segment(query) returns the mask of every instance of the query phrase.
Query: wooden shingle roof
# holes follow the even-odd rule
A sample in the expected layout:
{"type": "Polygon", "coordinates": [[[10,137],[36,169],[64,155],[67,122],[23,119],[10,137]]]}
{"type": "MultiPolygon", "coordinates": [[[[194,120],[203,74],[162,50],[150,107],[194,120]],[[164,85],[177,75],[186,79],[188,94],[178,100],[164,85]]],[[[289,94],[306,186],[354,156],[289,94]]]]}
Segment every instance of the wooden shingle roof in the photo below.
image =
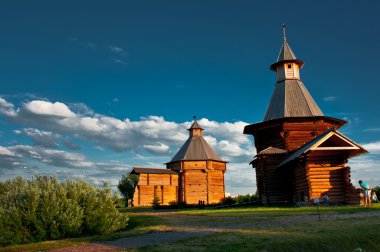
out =
{"type": "Polygon", "coordinates": [[[131,172],[131,174],[179,174],[172,170],[164,168],[152,168],[138,167],[134,167],[131,172]]]}
{"type": "Polygon", "coordinates": [[[201,134],[193,134],[192,131],[196,129],[204,130],[199,124],[196,119],[190,128],[189,127],[190,134],[187,140],[172,159],[169,163],[180,161],[197,161],[210,160],[224,162],[219,156],[207,142],[201,134]]]}
{"type": "Polygon", "coordinates": [[[278,148],[272,147],[271,146],[263,150],[256,154],[258,155],[255,156],[266,155],[270,155],[283,154],[287,154],[288,152],[286,150],[278,148]]]}
{"type": "Polygon", "coordinates": [[[274,91],[267,109],[266,113],[264,117],[264,121],[266,121],[280,118],[293,117],[309,117],[322,116],[324,115],[304,85],[300,80],[292,79],[289,79],[276,83],[274,91]]]}
{"type": "Polygon", "coordinates": [[[277,58],[277,61],[270,66],[270,69],[274,71],[276,70],[276,66],[284,62],[297,62],[301,69],[302,68],[304,64],[303,61],[302,61],[298,59],[297,58],[287,42],[286,37],[285,30],[285,26],[284,24],[282,28],[283,32],[283,41],[282,46],[280,50],[280,52],[277,58]]]}
{"type": "Polygon", "coordinates": [[[212,148],[203,137],[204,136],[194,136],[196,137],[189,138],[180,149],[172,159],[169,163],[179,161],[185,160],[189,161],[204,160],[209,160],[220,161],[224,162],[212,148]]]}

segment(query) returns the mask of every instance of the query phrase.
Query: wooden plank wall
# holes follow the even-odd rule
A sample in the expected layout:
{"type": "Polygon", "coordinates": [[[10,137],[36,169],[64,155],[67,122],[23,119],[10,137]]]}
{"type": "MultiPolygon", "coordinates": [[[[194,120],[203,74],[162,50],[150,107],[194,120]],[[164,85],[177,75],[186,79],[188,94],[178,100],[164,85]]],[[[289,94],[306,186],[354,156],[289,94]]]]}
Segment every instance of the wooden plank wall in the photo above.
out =
{"type": "Polygon", "coordinates": [[[351,168],[347,166],[343,169],[343,177],[344,175],[346,185],[345,186],[345,198],[346,204],[353,205],[363,205],[364,203],[363,197],[362,193],[360,189],[356,188],[352,185],[350,172],[351,168]]]}
{"type": "Polygon", "coordinates": [[[293,175],[293,187],[294,185],[293,197],[294,203],[298,202],[302,202],[306,200],[310,200],[309,190],[309,184],[307,178],[306,169],[304,160],[300,160],[296,163],[295,163],[293,175]]]}
{"type": "Polygon", "coordinates": [[[198,204],[199,200],[204,201],[205,201],[206,204],[208,199],[207,190],[207,174],[206,172],[202,172],[202,170],[187,170],[184,172],[185,176],[185,200],[187,204],[198,204]]]}
{"type": "Polygon", "coordinates": [[[208,189],[209,196],[209,204],[213,204],[220,203],[221,200],[224,199],[225,195],[224,188],[224,172],[219,170],[215,170],[213,171],[209,171],[208,173],[209,179],[209,191],[208,189]]]}
{"type": "Polygon", "coordinates": [[[133,200],[135,206],[149,206],[152,204],[154,197],[159,197],[161,204],[166,205],[171,202],[178,202],[178,175],[174,174],[139,174],[139,183],[135,190],[133,200]]]}
{"type": "Polygon", "coordinates": [[[263,129],[257,131],[254,136],[255,141],[255,145],[258,152],[269,147],[274,147],[289,150],[287,151],[292,151],[297,149],[317,136],[323,133],[329,129],[335,126],[333,123],[322,121],[324,120],[319,120],[315,121],[286,122],[285,122],[269,126],[263,129]]]}
{"type": "Polygon", "coordinates": [[[300,122],[285,122],[283,125],[283,131],[282,135],[284,136],[285,143],[285,147],[288,151],[292,151],[297,149],[313,139],[317,136],[325,132],[329,129],[335,125],[325,122],[322,119],[318,121],[300,122]]]}
{"type": "Polygon", "coordinates": [[[344,157],[340,156],[316,156],[307,158],[306,171],[307,178],[309,185],[310,191],[309,198],[320,198],[325,193],[327,193],[331,203],[332,202],[338,204],[344,204],[346,201],[346,195],[347,176],[345,176],[345,161],[344,157]]]}
{"type": "Polygon", "coordinates": [[[291,174],[287,171],[282,171],[276,169],[279,164],[285,159],[284,155],[269,155],[260,157],[257,163],[257,171],[256,175],[258,179],[258,183],[261,187],[258,187],[260,197],[264,203],[270,204],[271,203],[288,203],[292,201],[293,194],[292,193],[292,183],[291,174]]]}

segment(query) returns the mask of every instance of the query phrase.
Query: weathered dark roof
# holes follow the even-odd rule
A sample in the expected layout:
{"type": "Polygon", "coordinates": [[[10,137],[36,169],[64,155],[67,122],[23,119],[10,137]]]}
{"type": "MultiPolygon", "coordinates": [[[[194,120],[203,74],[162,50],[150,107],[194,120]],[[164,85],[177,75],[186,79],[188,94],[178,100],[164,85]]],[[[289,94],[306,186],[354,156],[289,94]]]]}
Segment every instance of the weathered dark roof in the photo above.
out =
{"type": "Polygon", "coordinates": [[[273,93],[268,107],[266,113],[264,117],[264,121],[287,117],[308,117],[323,116],[322,112],[312,97],[303,84],[300,80],[287,79],[283,81],[276,83],[275,89],[273,93]]]}
{"type": "Polygon", "coordinates": [[[316,137],[304,145],[302,146],[292,154],[277,167],[280,167],[299,157],[303,154],[312,149],[320,145],[333,135],[336,135],[351,145],[353,147],[322,147],[321,150],[328,151],[329,149],[332,150],[348,151],[348,157],[353,157],[362,154],[366,153],[368,152],[364,148],[357,144],[353,141],[342,134],[336,131],[333,128],[328,130],[322,134],[316,137]]]}
{"type": "Polygon", "coordinates": [[[263,150],[256,154],[258,155],[255,156],[263,155],[267,155],[282,154],[286,154],[287,152],[286,150],[278,148],[272,147],[271,146],[263,150]]]}
{"type": "Polygon", "coordinates": [[[138,167],[134,167],[131,172],[131,174],[179,174],[172,170],[164,168],[150,168],[138,167]]]}
{"type": "Polygon", "coordinates": [[[295,62],[299,64],[300,68],[302,68],[304,64],[303,61],[302,61],[298,59],[297,58],[291,49],[288,43],[287,43],[284,26],[283,27],[283,41],[281,49],[276,62],[272,64],[271,63],[270,69],[274,71],[276,70],[276,66],[284,62],[295,62]]]}
{"type": "Polygon", "coordinates": [[[188,130],[195,129],[202,129],[203,131],[203,129],[200,125],[196,119],[188,130]]]}
{"type": "Polygon", "coordinates": [[[193,161],[200,160],[209,160],[220,161],[224,162],[217,154],[202,136],[195,136],[193,137],[189,137],[188,139],[173,158],[169,163],[184,160],[190,161],[193,160],[193,161]]]}
{"type": "MultiPolygon", "coordinates": [[[[244,134],[252,134],[255,132],[254,131],[268,127],[272,125],[279,124],[285,121],[295,122],[310,121],[310,117],[288,117],[286,118],[282,117],[284,118],[279,118],[267,121],[260,122],[248,125],[244,127],[244,134]]],[[[347,123],[347,121],[340,119],[335,118],[326,116],[319,116],[311,118],[314,120],[322,120],[333,123],[335,125],[336,125],[337,129],[347,123]]]]}

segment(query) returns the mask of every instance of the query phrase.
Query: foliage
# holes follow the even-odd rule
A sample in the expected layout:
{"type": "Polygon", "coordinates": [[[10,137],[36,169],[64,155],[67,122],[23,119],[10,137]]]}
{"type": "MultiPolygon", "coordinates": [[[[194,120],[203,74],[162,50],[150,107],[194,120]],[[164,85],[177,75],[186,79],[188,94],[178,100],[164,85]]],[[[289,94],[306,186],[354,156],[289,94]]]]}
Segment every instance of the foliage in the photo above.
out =
{"type": "Polygon", "coordinates": [[[257,198],[256,195],[246,194],[248,195],[240,195],[233,197],[229,196],[224,198],[221,202],[222,205],[227,205],[240,204],[244,203],[257,202],[257,198]]]}
{"type": "Polygon", "coordinates": [[[373,188],[372,189],[373,192],[376,192],[377,197],[379,198],[380,196],[379,197],[380,193],[380,185],[377,186],[373,188]]]}
{"type": "Polygon", "coordinates": [[[154,197],[152,204],[153,209],[159,209],[161,204],[160,199],[159,197],[154,197]]]}
{"type": "Polygon", "coordinates": [[[69,179],[63,182],[59,182],[56,178],[48,177],[38,177],[30,181],[18,178],[5,181],[0,183],[0,244],[1,246],[46,240],[59,239],[87,234],[102,234],[109,233],[124,228],[127,224],[128,219],[118,212],[115,208],[110,189],[108,188],[99,189],[94,187],[82,180],[73,180],[69,179]]]}
{"type": "Polygon", "coordinates": [[[236,200],[235,197],[228,196],[221,200],[221,204],[224,205],[231,205],[236,204],[236,200]]]}
{"type": "Polygon", "coordinates": [[[127,176],[123,175],[120,181],[119,180],[118,188],[120,192],[126,200],[126,201],[129,199],[133,200],[133,197],[135,189],[138,183],[139,179],[138,175],[134,174],[128,174],[127,176]]]}

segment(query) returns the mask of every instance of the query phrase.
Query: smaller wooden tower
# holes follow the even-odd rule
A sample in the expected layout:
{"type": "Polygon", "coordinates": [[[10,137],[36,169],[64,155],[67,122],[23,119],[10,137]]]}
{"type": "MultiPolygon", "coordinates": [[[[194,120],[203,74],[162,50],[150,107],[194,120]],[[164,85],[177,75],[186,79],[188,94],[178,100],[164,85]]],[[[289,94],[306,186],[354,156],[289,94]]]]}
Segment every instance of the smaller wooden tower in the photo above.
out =
{"type": "Polygon", "coordinates": [[[203,201],[207,204],[219,203],[225,196],[224,174],[226,170],[226,162],[221,159],[203,137],[203,130],[194,116],[195,120],[189,129],[189,138],[176,154],[171,161],[166,164],[168,169],[179,172],[179,201],[189,204],[198,204],[199,201],[203,201]]]}
{"type": "Polygon", "coordinates": [[[300,79],[300,70],[305,64],[296,57],[286,40],[285,27],[283,25],[283,43],[277,61],[270,66],[271,70],[276,72],[276,84],[263,121],[245,127],[244,133],[254,136],[257,154],[251,163],[256,170],[257,189],[262,203],[294,203],[321,197],[326,192],[331,200],[339,204],[355,204],[360,202],[360,197],[351,183],[350,176],[350,168],[346,166],[347,159],[368,152],[360,146],[337,131],[346,121],[324,115],[300,79]]]}
{"type": "Polygon", "coordinates": [[[203,137],[203,129],[199,124],[194,116],[195,120],[189,129],[189,137],[170,162],[166,164],[166,169],[162,168],[148,168],[134,167],[131,173],[139,175],[139,182],[135,190],[134,197],[134,206],[149,206],[155,197],[159,198],[161,203],[165,205],[174,202],[185,202],[188,204],[198,204],[200,200],[207,204],[212,204],[219,203],[225,196],[224,174],[226,170],[226,162],[221,159],[203,137]]]}

